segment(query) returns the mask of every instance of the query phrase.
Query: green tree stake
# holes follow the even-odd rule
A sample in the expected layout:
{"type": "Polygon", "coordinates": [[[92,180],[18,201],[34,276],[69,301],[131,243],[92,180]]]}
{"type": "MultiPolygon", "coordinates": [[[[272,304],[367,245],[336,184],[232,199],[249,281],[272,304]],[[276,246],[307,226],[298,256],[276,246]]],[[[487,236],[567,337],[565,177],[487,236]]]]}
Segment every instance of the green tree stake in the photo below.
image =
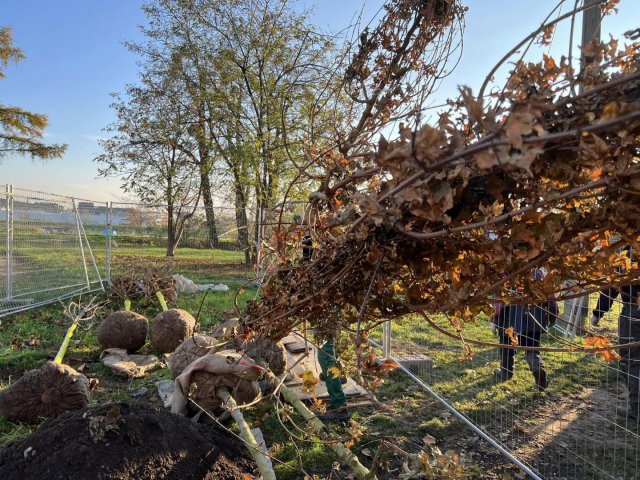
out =
{"type": "Polygon", "coordinates": [[[70,327],[67,332],[64,339],[62,344],[53,362],[57,364],[62,364],[62,361],[67,350],[71,339],[78,325],[76,320],[70,327]]]}
{"type": "Polygon", "coordinates": [[[163,311],[167,311],[168,309],[168,307],[165,299],[161,291],[157,291],[156,294],[156,296],[162,307],[163,311]]]}
{"type": "MultiPolygon", "coordinates": [[[[130,311],[131,307],[131,300],[127,298],[127,299],[124,300],[124,307],[125,311],[130,311]]],[[[158,293],[160,293],[159,291],[158,293]]]]}

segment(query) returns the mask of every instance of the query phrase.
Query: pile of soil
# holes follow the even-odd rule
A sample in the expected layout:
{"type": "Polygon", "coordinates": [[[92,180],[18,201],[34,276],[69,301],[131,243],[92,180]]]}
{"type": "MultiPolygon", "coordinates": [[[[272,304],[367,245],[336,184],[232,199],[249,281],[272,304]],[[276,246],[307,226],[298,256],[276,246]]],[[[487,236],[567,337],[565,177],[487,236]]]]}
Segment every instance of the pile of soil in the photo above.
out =
{"type": "Polygon", "coordinates": [[[241,480],[254,477],[256,469],[245,446],[240,440],[221,429],[210,425],[195,424],[188,419],[145,405],[130,405],[122,403],[106,405],[67,413],[58,418],[45,422],[39,430],[29,437],[0,449],[0,479],[8,480],[46,479],[50,480],[75,479],[127,480],[142,479],[174,479],[241,480]]]}

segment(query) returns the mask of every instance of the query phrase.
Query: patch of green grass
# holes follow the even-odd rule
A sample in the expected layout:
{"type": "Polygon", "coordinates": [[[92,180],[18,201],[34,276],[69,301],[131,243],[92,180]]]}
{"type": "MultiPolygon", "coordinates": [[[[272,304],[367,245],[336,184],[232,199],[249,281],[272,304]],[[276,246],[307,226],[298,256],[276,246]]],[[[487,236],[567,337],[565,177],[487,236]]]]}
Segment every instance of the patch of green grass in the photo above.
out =
{"type": "MultiPolygon", "coordinates": [[[[540,396],[524,357],[524,352],[516,352],[515,371],[512,379],[503,383],[496,382],[493,374],[499,365],[498,349],[494,347],[472,346],[474,353],[473,359],[463,360],[459,358],[464,352],[460,341],[446,337],[427,324],[418,320],[393,325],[392,347],[395,356],[403,356],[404,352],[411,354],[426,354],[434,361],[435,367],[430,371],[418,372],[418,376],[425,380],[437,393],[446,397],[460,410],[470,415],[484,417],[499,413],[506,406],[530,405],[532,400],[540,396]]],[[[578,392],[586,386],[604,384],[607,378],[607,369],[583,354],[560,352],[543,352],[542,356],[550,381],[548,394],[563,397],[578,392]]],[[[491,332],[486,323],[479,321],[466,325],[463,334],[468,338],[497,344],[498,340],[491,332]]],[[[564,344],[556,339],[543,336],[542,346],[560,347],[564,344]]],[[[444,327],[449,328],[442,317],[437,322],[444,327]]]]}
{"type": "Polygon", "coordinates": [[[441,418],[435,417],[424,421],[420,423],[419,427],[426,433],[438,438],[447,427],[447,425],[441,418]]]}
{"type": "Polygon", "coordinates": [[[372,415],[367,418],[367,423],[371,428],[380,429],[380,428],[385,429],[391,428],[395,425],[395,421],[390,415],[382,413],[378,413],[372,415]]]}
{"type": "Polygon", "coordinates": [[[239,288],[241,292],[238,296],[238,305],[242,310],[248,300],[256,298],[258,290],[255,286],[246,285],[242,288],[242,282],[227,282],[226,285],[230,288],[229,292],[218,292],[214,291],[191,294],[179,294],[176,306],[191,312],[195,316],[202,304],[201,314],[199,318],[201,325],[206,326],[218,323],[224,320],[225,317],[224,312],[235,308],[235,298],[239,288]],[[204,297],[205,303],[202,303],[204,297]]]}
{"type": "Polygon", "coordinates": [[[36,429],[32,426],[18,423],[14,423],[0,417],[0,445],[20,440],[30,435],[36,429]]]}

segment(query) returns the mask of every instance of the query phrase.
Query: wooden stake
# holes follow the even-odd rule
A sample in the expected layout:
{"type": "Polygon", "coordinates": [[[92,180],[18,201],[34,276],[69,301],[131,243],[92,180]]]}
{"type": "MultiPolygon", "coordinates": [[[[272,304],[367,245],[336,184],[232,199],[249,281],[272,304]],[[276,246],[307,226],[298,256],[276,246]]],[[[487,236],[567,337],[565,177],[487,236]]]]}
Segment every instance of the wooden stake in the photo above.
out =
{"type": "Polygon", "coordinates": [[[228,408],[233,418],[240,428],[240,437],[249,445],[248,449],[257,466],[263,480],[276,480],[276,476],[268,456],[262,452],[242,414],[241,410],[237,408],[237,404],[226,387],[218,387],[216,390],[216,396],[221,399],[228,408]]]}
{"type": "MultiPolygon", "coordinates": [[[[328,439],[325,430],[325,425],[318,419],[316,415],[307,408],[288,387],[283,384],[280,388],[280,391],[285,400],[291,404],[296,410],[312,428],[314,432],[323,439],[328,439]]],[[[342,463],[350,468],[358,480],[377,480],[376,476],[360,463],[359,459],[342,443],[329,443],[330,448],[335,452],[342,463]]]]}

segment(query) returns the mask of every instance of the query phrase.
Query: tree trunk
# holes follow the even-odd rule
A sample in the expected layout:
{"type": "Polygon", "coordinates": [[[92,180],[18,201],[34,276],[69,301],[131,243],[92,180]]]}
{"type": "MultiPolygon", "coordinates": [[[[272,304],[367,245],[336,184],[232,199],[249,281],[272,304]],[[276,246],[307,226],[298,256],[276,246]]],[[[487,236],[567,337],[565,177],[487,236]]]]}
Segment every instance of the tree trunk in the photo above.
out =
{"type": "Polygon", "coordinates": [[[219,244],[219,238],[218,236],[214,209],[209,174],[208,170],[201,163],[200,171],[202,190],[202,196],[205,209],[207,232],[208,240],[211,248],[217,248],[219,244]]]}
{"type": "Polygon", "coordinates": [[[175,249],[176,245],[175,238],[174,206],[170,204],[167,208],[167,247],[166,256],[171,257],[175,256],[175,249]]]}
{"type": "Polygon", "coordinates": [[[249,426],[243,416],[241,409],[239,409],[235,400],[230,394],[227,388],[223,386],[216,388],[216,395],[223,400],[224,405],[228,408],[239,427],[241,437],[247,445],[249,451],[257,466],[263,480],[276,480],[276,478],[270,458],[262,452],[249,426]]]}
{"type": "Polygon", "coordinates": [[[251,253],[249,247],[249,241],[248,222],[246,208],[247,205],[245,192],[240,177],[234,173],[235,205],[236,226],[238,238],[238,246],[244,253],[245,264],[250,266],[251,260],[251,253]]]}
{"type": "Polygon", "coordinates": [[[256,264],[259,262],[258,253],[258,249],[260,248],[261,240],[261,225],[262,217],[261,213],[263,208],[263,200],[256,194],[256,210],[254,220],[254,245],[251,250],[252,252],[252,262],[256,264]]]}
{"type": "MultiPolygon", "coordinates": [[[[216,248],[219,244],[219,239],[217,231],[211,188],[210,175],[212,163],[210,139],[207,135],[207,119],[205,102],[197,99],[198,125],[196,135],[198,146],[198,162],[202,196],[205,209],[207,232],[208,241],[211,248],[216,248]]],[[[205,82],[204,74],[201,71],[198,73],[201,87],[205,82]]]]}

